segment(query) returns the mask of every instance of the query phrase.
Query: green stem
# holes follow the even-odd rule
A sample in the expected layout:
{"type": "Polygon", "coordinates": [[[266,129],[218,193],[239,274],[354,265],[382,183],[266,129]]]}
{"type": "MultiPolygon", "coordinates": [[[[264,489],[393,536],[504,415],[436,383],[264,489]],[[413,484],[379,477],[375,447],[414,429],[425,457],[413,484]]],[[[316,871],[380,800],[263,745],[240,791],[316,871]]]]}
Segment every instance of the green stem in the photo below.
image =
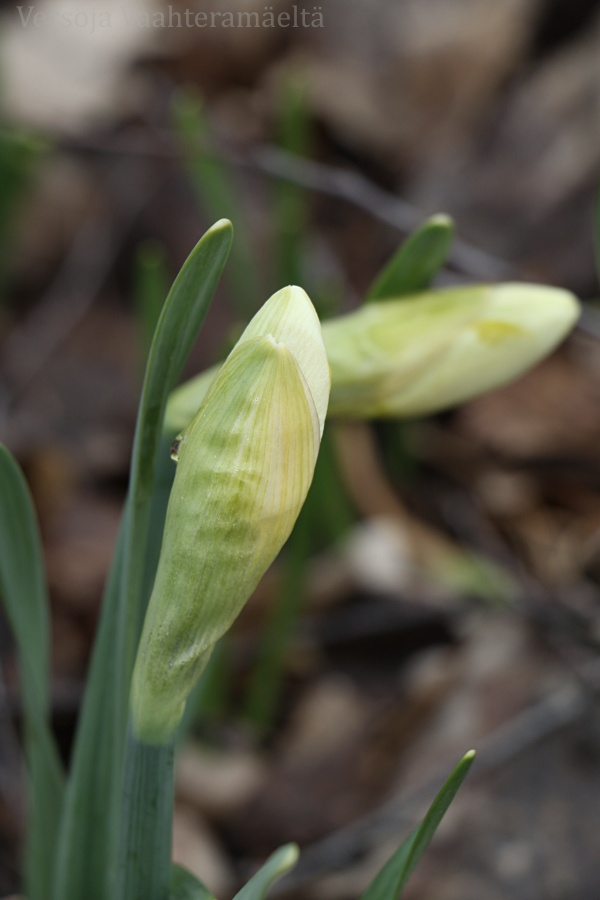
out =
{"type": "Polygon", "coordinates": [[[303,603],[311,541],[310,517],[305,506],[300,514],[288,547],[284,587],[273,610],[260,651],[260,655],[252,675],[247,703],[246,717],[262,734],[270,729],[281,696],[286,658],[303,603]]]}
{"type": "Polygon", "coordinates": [[[121,835],[115,900],[167,900],[170,871],[173,801],[173,744],[151,745],[138,740],[130,730],[128,734],[125,762],[121,835]]]}
{"type": "Polygon", "coordinates": [[[312,485],[287,546],[284,582],[282,594],[273,608],[250,684],[246,706],[246,716],[249,722],[263,734],[270,730],[283,689],[286,659],[303,608],[310,556],[320,540],[326,547],[344,536],[355,517],[340,480],[330,427],[325,428],[312,485]]]}

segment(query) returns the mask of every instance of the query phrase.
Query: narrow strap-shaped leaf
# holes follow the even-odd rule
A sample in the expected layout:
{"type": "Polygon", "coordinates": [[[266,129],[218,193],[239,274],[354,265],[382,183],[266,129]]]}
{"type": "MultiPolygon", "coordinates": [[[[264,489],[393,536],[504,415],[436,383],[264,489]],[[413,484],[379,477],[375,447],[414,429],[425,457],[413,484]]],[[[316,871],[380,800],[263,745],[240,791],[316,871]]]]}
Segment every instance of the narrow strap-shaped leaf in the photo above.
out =
{"type": "Polygon", "coordinates": [[[263,900],[267,894],[272,885],[294,867],[298,859],[299,853],[297,845],[293,844],[286,844],[273,853],[259,870],[235,896],[233,900],[263,900]]]}
{"type": "Polygon", "coordinates": [[[0,292],[3,296],[6,286],[6,278],[15,240],[18,230],[14,226],[15,219],[18,215],[36,167],[48,148],[47,142],[36,135],[30,134],[3,124],[0,134],[0,292]]]}
{"type": "Polygon", "coordinates": [[[330,546],[350,528],[355,517],[340,477],[330,425],[325,428],[312,484],[307,499],[288,542],[284,559],[284,588],[266,623],[250,682],[246,707],[247,720],[262,734],[268,733],[273,724],[283,688],[286,661],[289,655],[290,643],[295,633],[305,597],[308,561],[315,548],[315,540],[330,546]]]}
{"type": "Polygon", "coordinates": [[[181,866],[172,863],[168,898],[171,900],[216,900],[213,894],[191,873],[181,866]]]}
{"type": "Polygon", "coordinates": [[[256,311],[260,294],[257,268],[254,264],[252,235],[239,196],[231,169],[214,151],[212,130],[201,97],[192,90],[181,90],[176,93],[173,105],[173,126],[185,161],[191,184],[202,208],[208,216],[226,216],[236,222],[236,240],[232,250],[232,264],[225,277],[231,287],[231,301],[234,309],[244,320],[256,311]]]}
{"type": "Polygon", "coordinates": [[[69,781],[66,794],[54,886],[54,900],[86,896],[90,900],[106,900],[110,895],[112,884],[111,860],[115,859],[118,836],[117,790],[121,790],[122,754],[121,734],[122,703],[116,692],[121,689],[118,668],[114,666],[119,620],[120,589],[126,510],[123,517],[109,578],[105,590],[100,621],[88,674],[88,683],[80,716],[69,781]]]}
{"type": "Polygon", "coordinates": [[[22,689],[26,706],[45,713],[47,705],[49,656],[49,620],[42,554],[34,509],[24,477],[17,463],[6,447],[0,443],[0,592],[17,647],[23,678],[22,689]]]}
{"type": "MultiPolygon", "coordinates": [[[[304,277],[303,255],[305,251],[309,211],[307,190],[303,187],[286,180],[282,180],[275,184],[275,200],[274,209],[276,227],[278,284],[301,284],[308,290],[304,277]]],[[[284,75],[282,80],[278,106],[278,120],[279,144],[284,151],[299,158],[308,156],[311,135],[311,130],[308,110],[306,85],[298,73],[293,71],[284,75]]]]}
{"type": "Polygon", "coordinates": [[[365,302],[378,301],[417,293],[427,289],[445,262],[449,253],[454,234],[453,222],[448,216],[440,214],[430,218],[406,240],[378,276],[369,290],[365,302]]]}
{"type": "Polygon", "coordinates": [[[17,646],[24,708],[26,749],[30,778],[30,820],[28,824],[26,855],[26,881],[29,900],[47,900],[47,885],[51,883],[55,857],[55,845],[59,827],[63,795],[63,771],[48,720],[49,627],[48,618],[48,604],[43,571],[43,561],[35,513],[25,480],[19,467],[9,451],[0,443],[0,595],[17,646]]]}
{"type": "Polygon", "coordinates": [[[289,653],[289,647],[305,597],[308,562],[312,531],[310,494],[301,512],[289,540],[284,565],[284,581],[283,588],[267,622],[257,658],[251,677],[246,710],[247,719],[261,735],[267,734],[271,729],[283,687],[286,661],[289,653]]]}
{"type": "Polygon", "coordinates": [[[368,888],[361,896],[360,900],[398,900],[410,875],[425,851],[443,817],[467,774],[475,755],[474,751],[470,751],[463,758],[451,774],[434,800],[421,824],[401,845],[382,869],[368,888]]]}
{"type": "Polygon", "coordinates": [[[138,247],[135,263],[135,287],[134,294],[137,330],[140,348],[141,370],[143,374],[146,361],[152,342],[154,333],[168,289],[168,277],[166,261],[166,252],[164,247],[160,242],[148,240],[138,247]]]}
{"type": "Polygon", "coordinates": [[[232,226],[228,220],[219,220],[200,240],[182,267],[168,296],[159,320],[149,355],[138,415],[133,448],[129,492],[131,500],[131,515],[126,532],[123,579],[123,594],[127,599],[126,650],[126,677],[130,676],[147,600],[139,596],[144,580],[144,562],[162,431],[162,423],[169,394],[177,382],[205,316],[227,258],[232,243],[232,226]]]}
{"type": "Polygon", "coordinates": [[[64,817],[54,900],[112,900],[120,819],[123,767],[130,679],[137,640],[147,599],[147,582],[144,569],[163,415],[168,394],[174,387],[200,327],[229,252],[232,235],[231,223],[222,219],[204,235],[185,262],[169,294],[159,320],[149,356],[135,434],[128,499],[103,608],[78,730],[64,817]]]}

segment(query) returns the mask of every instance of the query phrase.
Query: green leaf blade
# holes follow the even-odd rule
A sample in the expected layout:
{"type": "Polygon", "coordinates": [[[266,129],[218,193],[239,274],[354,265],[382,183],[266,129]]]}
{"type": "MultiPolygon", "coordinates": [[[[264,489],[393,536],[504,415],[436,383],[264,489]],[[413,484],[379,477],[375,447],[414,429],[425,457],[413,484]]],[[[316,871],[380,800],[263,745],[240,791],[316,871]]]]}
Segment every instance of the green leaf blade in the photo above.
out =
{"type": "Polygon", "coordinates": [[[181,866],[172,863],[171,870],[168,900],[216,900],[215,896],[191,873],[181,866]]]}
{"type": "Polygon", "coordinates": [[[129,598],[129,620],[127,626],[127,669],[130,676],[136,646],[145,612],[145,602],[138,600],[144,580],[145,554],[162,431],[162,423],[169,394],[176,384],[202,324],[229,253],[232,241],[232,226],[228,220],[219,220],[200,240],[182,267],[165,302],[150,350],[140,404],[133,449],[129,494],[131,501],[131,514],[125,543],[123,595],[129,598]]]}
{"type": "Polygon", "coordinates": [[[25,480],[19,467],[7,448],[0,444],[0,595],[17,646],[24,706],[26,752],[30,776],[29,822],[26,850],[26,881],[29,900],[45,900],[53,874],[56,838],[59,828],[63,800],[64,776],[56,745],[49,726],[48,693],[49,661],[49,636],[48,603],[45,583],[42,552],[35,513],[25,480]]]}
{"type": "Polygon", "coordinates": [[[122,706],[116,693],[120,685],[118,668],[111,666],[118,637],[120,589],[126,513],[121,525],[109,578],[105,590],[100,621],[88,674],[88,683],[78,725],[59,841],[53,896],[56,900],[84,896],[90,900],[104,900],[109,897],[112,880],[110,861],[117,848],[117,824],[111,832],[109,823],[115,820],[116,791],[120,786],[121,747],[119,737],[122,726],[122,706]]]}
{"type": "Polygon", "coordinates": [[[166,257],[166,251],[163,245],[156,241],[148,240],[139,245],[136,253],[134,296],[137,328],[139,333],[140,355],[142,366],[142,373],[151,346],[154,333],[168,289],[168,277],[166,257]]]}
{"type": "Polygon", "coordinates": [[[177,381],[201,325],[225,263],[232,242],[232,223],[222,219],[206,232],[189,255],[173,285],[161,313],[148,358],[133,447],[131,476],[127,503],[104,603],[77,735],[60,843],[58,868],[54,891],[54,900],[112,900],[121,813],[123,762],[126,735],[129,688],[134,655],[147,601],[149,580],[145,571],[153,501],[157,476],[162,424],[167,398],[177,381]]]}
{"type": "MultiPolygon", "coordinates": [[[[308,195],[306,189],[289,181],[281,180],[276,184],[274,210],[276,219],[277,261],[278,284],[302,284],[305,288],[304,254],[307,243],[307,227],[309,219],[308,195]]],[[[294,70],[283,75],[278,100],[278,142],[282,150],[299,158],[308,156],[311,140],[311,124],[309,118],[307,87],[304,80],[294,70]]]]}
{"type": "Polygon", "coordinates": [[[427,289],[447,259],[454,236],[454,226],[452,220],[446,215],[440,214],[430,218],[406,240],[378,276],[368,292],[365,303],[418,293],[427,289]]]}
{"type": "Polygon", "coordinates": [[[404,841],[361,896],[360,900],[396,900],[400,897],[409,877],[430,843],[437,828],[465,778],[474,760],[475,752],[469,751],[453,771],[434,800],[420,826],[404,841]]]}
{"type": "Polygon", "coordinates": [[[235,896],[232,900],[263,900],[274,883],[284,876],[296,864],[299,854],[298,846],[294,844],[286,844],[273,853],[259,870],[235,896]]]}
{"type": "Polygon", "coordinates": [[[201,207],[209,217],[226,216],[236,222],[236,241],[232,251],[232,265],[227,277],[231,290],[232,306],[241,317],[246,318],[255,312],[260,292],[254,257],[252,234],[235,186],[235,178],[230,166],[220,158],[215,148],[211,124],[202,99],[198,93],[188,89],[176,92],[173,104],[173,126],[191,184],[201,207]]]}

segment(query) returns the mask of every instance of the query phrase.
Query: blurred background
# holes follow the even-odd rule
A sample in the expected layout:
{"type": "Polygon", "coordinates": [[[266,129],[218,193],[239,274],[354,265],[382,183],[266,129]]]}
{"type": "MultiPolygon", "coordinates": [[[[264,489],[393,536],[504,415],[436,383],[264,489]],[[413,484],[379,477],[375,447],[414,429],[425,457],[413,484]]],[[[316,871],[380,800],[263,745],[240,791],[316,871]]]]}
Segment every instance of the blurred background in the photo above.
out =
{"type": "MultiPolygon", "coordinates": [[[[184,0],[41,0],[30,5],[0,5],[0,435],[24,466],[40,518],[53,607],[53,708],[56,731],[67,758],[126,485],[137,401],[151,329],[172,279],[203,231],[222,215],[234,220],[235,248],[187,371],[188,376],[219,360],[258,305],[285,283],[305,286],[323,317],[354,307],[403,238],[432,214],[445,211],[456,221],[457,239],[439,284],[525,279],[566,287],[588,302],[580,328],[556,354],[514,385],[435,417],[406,423],[342,424],[330,428],[318,484],[319,528],[303,530],[264,581],[200,691],[179,772],[174,854],[225,900],[257,861],[288,839],[303,845],[303,862],[280,890],[288,897],[352,900],[415,822],[449,770],[472,745],[480,759],[407,891],[407,900],[589,899],[600,896],[597,862],[600,819],[600,734],[597,715],[600,625],[600,366],[593,214],[600,172],[600,3],[584,0],[328,0],[319,1],[184,0]]],[[[0,895],[16,889],[23,806],[19,692],[10,636],[3,622],[0,631],[4,678],[0,700],[0,895]]]]}

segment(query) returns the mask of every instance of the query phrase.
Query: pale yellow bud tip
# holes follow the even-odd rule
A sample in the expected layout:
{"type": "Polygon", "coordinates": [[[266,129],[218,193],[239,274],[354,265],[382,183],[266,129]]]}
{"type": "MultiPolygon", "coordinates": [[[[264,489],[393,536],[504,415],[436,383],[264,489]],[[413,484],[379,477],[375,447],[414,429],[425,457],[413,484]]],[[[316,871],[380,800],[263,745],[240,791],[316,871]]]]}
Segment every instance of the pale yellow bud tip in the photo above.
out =
{"type": "Polygon", "coordinates": [[[293,354],[310,390],[320,423],[320,431],[322,436],[328,404],[331,380],[329,369],[323,350],[323,341],[320,321],[309,297],[301,287],[289,286],[278,291],[267,301],[250,322],[239,340],[238,345],[245,341],[264,334],[270,334],[277,342],[285,344],[293,354]]]}
{"type": "Polygon", "coordinates": [[[168,507],[162,550],[134,669],[131,702],[132,726],[137,737],[149,743],[163,743],[172,740],[188,696],[200,676],[216,642],[230,626],[290,534],[310,486],[317,457],[329,391],[329,371],[318,318],[306,294],[298,288],[288,288],[275,295],[254,318],[212,382],[195,418],[182,434],[177,449],[178,465],[168,507]]]}
{"type": "Polygon", "coordinates": [[[449,289],[366,305],[353,314],[324,323],[323,335],[332,373],[332,386],[329,415],[363,418],[377,416],[419,416],[452,406],[507,383],[535,364],[557,346],[575,324],[580,311],[577,300],[570,292],[554,288],[525,284],[504,284],[496,286],[473,286],[449,289]]]}

